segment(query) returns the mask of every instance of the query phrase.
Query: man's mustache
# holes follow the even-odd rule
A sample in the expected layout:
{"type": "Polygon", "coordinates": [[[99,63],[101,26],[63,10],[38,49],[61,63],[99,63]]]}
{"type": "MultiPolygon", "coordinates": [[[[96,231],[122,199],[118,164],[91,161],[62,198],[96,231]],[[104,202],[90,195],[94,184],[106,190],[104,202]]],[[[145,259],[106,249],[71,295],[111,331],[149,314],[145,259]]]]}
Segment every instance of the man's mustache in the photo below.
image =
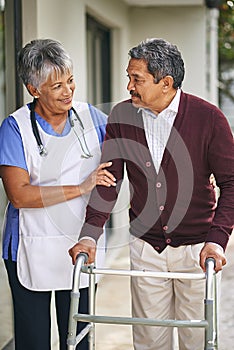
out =
{"type": "Polygon", "coordinates": [[[137,93],[132,90],[130,92],[131,97],[132,96],[139,97],[140,99],[141,96],[137,93]]]}

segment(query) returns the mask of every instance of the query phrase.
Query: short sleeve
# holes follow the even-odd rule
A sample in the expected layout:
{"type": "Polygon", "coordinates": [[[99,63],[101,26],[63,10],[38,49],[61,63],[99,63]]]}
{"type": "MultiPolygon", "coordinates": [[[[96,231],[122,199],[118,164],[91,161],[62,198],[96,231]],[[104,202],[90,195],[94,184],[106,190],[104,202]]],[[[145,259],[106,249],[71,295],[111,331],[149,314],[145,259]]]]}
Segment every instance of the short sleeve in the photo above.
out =
{"type": "Polygon", "coordinates": [[[89,107],[92,119],[97,133],[100,145],[101,148],[105,136],[106,130],[107,119],[107,115],[100,110],[93,106],[89,104],[89,107]]]}
{"type": "Polygon", "coordinates": [[[0,128],[0,165],[15,166],[23,169],[28,170],[27,167],[25,157],[22,140],[19,128],[17,123],[15,119],[11,116],[10,116],[4,120],[0,128]]]}

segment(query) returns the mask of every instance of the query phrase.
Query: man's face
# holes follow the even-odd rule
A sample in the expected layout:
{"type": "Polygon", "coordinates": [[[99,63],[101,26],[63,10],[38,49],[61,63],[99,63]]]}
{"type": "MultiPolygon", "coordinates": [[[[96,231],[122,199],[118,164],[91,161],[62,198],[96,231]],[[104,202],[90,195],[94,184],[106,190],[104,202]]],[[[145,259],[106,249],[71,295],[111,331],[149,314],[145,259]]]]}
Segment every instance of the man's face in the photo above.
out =
{"type": "Polygon", "coordinates": [[[130,59],[127,70],[129,81],[127,88],[131,95],[133,105],[136,107],[140,107],[147,108],[151,110],[156,113],[160,112],[161,101],[163,97],[163,79],[158,82],[160,83],[155,84],[153,75],[149,73],[146,62],[141,59],[130,59]]]}

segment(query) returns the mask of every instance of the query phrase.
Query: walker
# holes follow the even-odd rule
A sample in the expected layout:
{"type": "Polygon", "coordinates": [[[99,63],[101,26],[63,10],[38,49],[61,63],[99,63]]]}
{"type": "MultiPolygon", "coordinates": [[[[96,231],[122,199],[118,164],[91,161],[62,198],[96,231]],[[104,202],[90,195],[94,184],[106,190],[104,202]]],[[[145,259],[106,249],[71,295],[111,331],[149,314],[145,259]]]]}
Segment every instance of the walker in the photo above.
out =
{"type": "Polygon", "coordinates": [[[71,294],[69,322],[67,344],[67,350],[75,350],[77,344],[89,333],[89,350],[95,350],[95,323],[111,324],[134,325],[162,326],[165,327],[180,327],[205,328],[205,343],[204,350],[218,350],[217,337],[217,292],[216,275],[214,270],[215,262],[213,258],[206,259],[206,273],[186,273],[158,272],[134,270],[117,270],[113,269],[97,268],[93,265],[85,265],[88,259],[87,253],[80,253],[77,258],[73,274],[73,282],[71,294]],[[95,314],[95,274],[108,275],[139,276],[178,279],[206,279],[204,306],[204,319],[200,320],[166,320],[142,318],[99,316],[95,314]],[[85,273],[89,274],[89,314],[81,314],[77,313],[79,302],[79,286],[81,273],[85,273]],[[87,322],[85,328],[76,336],[77,321],[87,322]]]}

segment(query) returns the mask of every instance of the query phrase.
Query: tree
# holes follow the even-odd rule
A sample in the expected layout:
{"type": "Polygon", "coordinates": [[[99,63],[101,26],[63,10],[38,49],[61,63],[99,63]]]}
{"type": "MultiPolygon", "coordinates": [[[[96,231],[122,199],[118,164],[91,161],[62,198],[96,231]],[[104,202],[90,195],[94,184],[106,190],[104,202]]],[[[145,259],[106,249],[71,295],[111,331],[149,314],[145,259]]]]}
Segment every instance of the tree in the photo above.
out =
{"type": "Polygon", "coordinates": [[[230,98],[229,99],[234,102],[234,1],[228,0],[222,0],[220,5],[219,26],[219,40],[218,44],[219,50],[219,79],[220,99],[221,104],[224,97],[230,98]]]}

